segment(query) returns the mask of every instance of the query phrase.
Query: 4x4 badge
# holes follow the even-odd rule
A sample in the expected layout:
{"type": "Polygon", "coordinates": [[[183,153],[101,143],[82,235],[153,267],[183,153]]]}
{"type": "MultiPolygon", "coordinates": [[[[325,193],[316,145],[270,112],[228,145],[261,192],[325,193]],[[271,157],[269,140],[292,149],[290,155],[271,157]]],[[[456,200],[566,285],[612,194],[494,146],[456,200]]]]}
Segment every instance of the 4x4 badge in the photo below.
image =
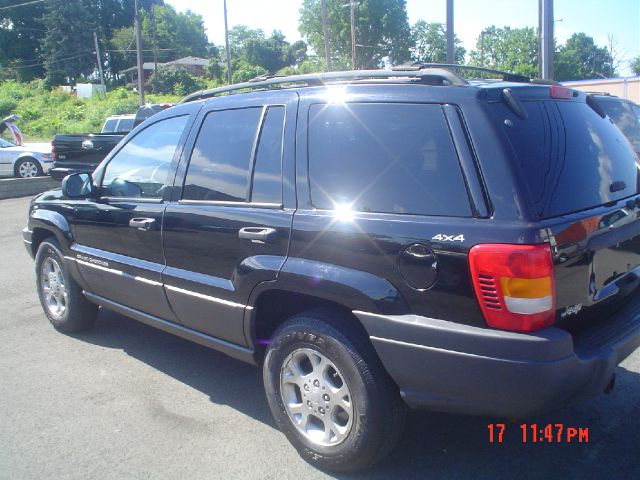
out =
{"type": "Polygon", "coordinates": [[[434,236],[431,240],[434,240],[444,242],[464,242],[465,239],[463,234],[457,235],[450,235],[438,234],[434,236]]]}

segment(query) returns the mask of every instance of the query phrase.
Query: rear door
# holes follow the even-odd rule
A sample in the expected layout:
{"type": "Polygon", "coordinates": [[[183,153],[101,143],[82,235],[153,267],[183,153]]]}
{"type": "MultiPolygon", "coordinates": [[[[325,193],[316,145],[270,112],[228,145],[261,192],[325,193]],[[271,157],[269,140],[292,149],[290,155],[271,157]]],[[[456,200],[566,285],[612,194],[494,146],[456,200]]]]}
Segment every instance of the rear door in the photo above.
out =
{"type": "Polygon", "coordinates": [[[567,326],[584,324],[588,318],[607,318],[614,308],[638,293],[637,287],[640,282],[640,201],[637,196],[639,181],[637,158],[623,134],[608,117],[602,118],[580,97],[563,100],[546,99],[524,97],[522,103],[527,114],[526,120],[518,117],[501,102],[490,107],[509,141],[514,155],[521,168],[523,181],[528,191],[534,215],[540,219],[544,234],[551,243],[556,264],[558,320],[567,326]]]}
{"type": "Polygon", "coordinates": [[[293,191],[294,140],[298,100],[297,94],[290,92],[271,92],[267,94],[251,94],[214,99],[202,110],[184,156],[185,161],[178,172],[173,200],[166,210],[163,229],[164,249],[167,265],[163,275],[167,297],[176,315],[184,325],[209,335],[238,344],[246,344],[243,320],[246,305],[252,289],[257,283],[275,279],[286,257],[295,202],[293,191]]]}

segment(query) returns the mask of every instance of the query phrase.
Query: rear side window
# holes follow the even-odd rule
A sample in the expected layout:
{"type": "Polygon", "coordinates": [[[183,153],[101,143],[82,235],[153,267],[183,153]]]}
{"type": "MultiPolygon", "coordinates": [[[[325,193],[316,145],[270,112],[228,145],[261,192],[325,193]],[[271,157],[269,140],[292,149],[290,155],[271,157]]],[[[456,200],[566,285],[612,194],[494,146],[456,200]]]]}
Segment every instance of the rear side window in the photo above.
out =
{"type": "Polygon", "coordinates": [[[471,209],[459,162],[441,105],[405,104],[331,104],[311,106],[309,122],[309,163],[311,195],[314,206],[321,209],[349,208],[354,211],[445,216],[471,216],[471,209]]]}
{"type": "Polygon", "coordinates": [[[184,187],[183,198],[190,200],[246,202],[247,185],[251,156],[258,126],[263,108],[248,108],[234,110],[217,111],[209,113],[203,123],[191,156],[184,187]]]}
{"type": "Polygon", "coordinates": [[[270,107],[267,111],[260,136],[256,154],[251,201],[259,203],[265,203],[282,204],[282,155],[285,108],[281,106],[276,107],[270,107]]]}
{"type": "Polygon", "coordinates": [[[622,133],[607,119],[602,118],[584,102],[570,101],[539,100],[522,102],[529,118],[522,120],[513,116],[502,103],[497,103],[491,106],[496,119],[504,128],[517,157],[530,193],[530,197],[534,208],[540,218],[548,218],[592,208],[633,195],[638,191],[638,170],[636,166],[636,157],[622,133]],[[506,115],[512,120],[505,125],[506,115]]]}
{"type": "Polygon", "coordinates": [[[598,100],[599,103],[616,125],[625,135],[633,145],[640,148],[640,110],[636,106],[636,111],[633,110],[633,106],[624,102],[613,100],[598,100]]]}

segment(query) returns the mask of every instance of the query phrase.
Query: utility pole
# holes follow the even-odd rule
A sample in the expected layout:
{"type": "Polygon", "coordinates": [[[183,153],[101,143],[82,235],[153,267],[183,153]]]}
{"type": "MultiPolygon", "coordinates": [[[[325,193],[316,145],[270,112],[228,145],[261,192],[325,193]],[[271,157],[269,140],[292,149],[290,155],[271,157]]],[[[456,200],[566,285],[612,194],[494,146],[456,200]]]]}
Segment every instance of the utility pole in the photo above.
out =
{"type": "Polygon", "coordinates": [[[454,0],[447,0],[446,5],[446,23],[447,51],[446,58],[448,64],[455,64],[454,45],[454,0]]]}
{"type": "Polygon", "coordinates": [[[226,0],[224,0],[224,14],[225,34],[226,54],[227,70],[228,84],[230,85],[232,82],[232,72],[230,56],[229,35],[228,29],[227,8],[226,0]]]}
{"type": "Polygon", "coordinates": [[[139,12],[138,0],[135,0],[134,6],[135,10],[135,30],[136,40],[137,60],[138,82],[138,87],[140,99],[140,106],[145,105],[145,97],[144,86],[145,82],[143,68],[142,46],[140,13],[139,12]]]}
{"type": "Polygon", "coordinates": [[[332,71],[332,63],[330,50],[329,45],[329,37],[328,24],[326,4],[326,0],[322,0],[321,4],[322,12],[323,33],[324,39],[325,58],[326,58],[327,71],[332,71]]]}
{"type": "Polygon", "coordinates": [[[155,16],[153,13],[153,9],[151,9],[150,14],[151,14],[153,41],[154,68],[154,74],[157,74],[158,68],[158,60],[157,37],[157,26],[155,16]]]}
{"type": "Polygon", "coordinates": [[[99,46],[97,34],[94,30],[94,38],[96,53],[97,62],[101,81],[101,86],[103,87],[105,94],[106,92],[106,87],[103,68],[99,46]]]}
{"type": "Polygon", "coordinates": [[[356,5],[355,0],[350,0],[351,32],[352,54],[352,70],[356,70],[356,41],[355,20],[355,11],[356,5]]]}
{"type": "Polygon", "coordinates": [[[540,38],[539,45],[540,56],[539,67],[539,78],[552,80],[554,76],[554,11],[553,0],[539,0],[539,34],[540,38]]]}

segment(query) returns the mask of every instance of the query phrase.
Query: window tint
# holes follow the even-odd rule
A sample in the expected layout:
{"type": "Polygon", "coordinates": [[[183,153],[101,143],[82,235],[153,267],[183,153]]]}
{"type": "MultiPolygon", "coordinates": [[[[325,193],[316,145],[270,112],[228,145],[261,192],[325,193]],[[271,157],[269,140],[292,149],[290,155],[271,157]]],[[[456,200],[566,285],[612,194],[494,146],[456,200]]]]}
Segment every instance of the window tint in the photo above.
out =
{"type": "Polygon", "coordinates": [[[280,204],[282,200],[282,175],[281,171],[282,151],[282,142],[285,112],[285,107],[270,107],[267,112],[260,136],[255,163],[251,201],[261,203],[275,203],[280,204]]]}
{"type": "Polygon", "coordinates": [[[132,118],[125,118],[127,119],[122,119],[119,121],[118,128],[118,132],[128,132],[132,130],[133,128],[134,123],[134,119],[132,118]]]}
{"type": "Polygon", "coordinates": [[[530,193],[530,198],[537,213],[542,219],[588,209],[635,194],[638,190],[638,172],[635,161],[636,157],[622,133],[606,118],[602,118],[583,101],[557,101],[545,100],[522,102],[529,118],[523,120],[513,116],[501,102],[491,105],[496,120],[505,130],[515,151],[530,193]],[[508,116],[513,126],[505,126],[504,120],[508,116]]]}
{"type": "Polygon", "coordinates": [[[599,103],[616,125],[635,146],[640,146],[640,120],[636,112],[634,112],[631,105],[617,100],[610,100],[600,100],[599,103]]]}
{"type": "Polygon", "coordinates": [[[102,133],[110,133],[114,132],[117,125],[118,121],[117,119],[110,119],[105,122],[105,123],[102,130],[102,133]]]}
{"type": "Polygon", "coordinates": [[[435,105],[387,104],[338,104],[312,106],[310,113],[309,142],[309,162],[312,202],[317,208],[330,209],[345,205],[356,211],[430,215],[467,216],[471,215],[470,206],[459,163],[441,106],[435,105]]]}
{"type": "Polygon", "coordinates": [[[262,112],[262,108],[248,108],[243,109],[220,111],[209,113],[203,123],[191,156],[184,187],[183,198],[191,200],[222,201],[233,201],[244,202],[246,198],[250,160],[259,120],[262,112]]]}
{"type": "Polygon", "coordinates": [[[180,116],[158,122],[143,130],[124,146],[109,163],[106,169],[102,185],[102,195],[111,197],[148,198],[162,198],[161,190],[166,184],[170,166],[181,137],[188,120],[188,116],[180,116]]]}

